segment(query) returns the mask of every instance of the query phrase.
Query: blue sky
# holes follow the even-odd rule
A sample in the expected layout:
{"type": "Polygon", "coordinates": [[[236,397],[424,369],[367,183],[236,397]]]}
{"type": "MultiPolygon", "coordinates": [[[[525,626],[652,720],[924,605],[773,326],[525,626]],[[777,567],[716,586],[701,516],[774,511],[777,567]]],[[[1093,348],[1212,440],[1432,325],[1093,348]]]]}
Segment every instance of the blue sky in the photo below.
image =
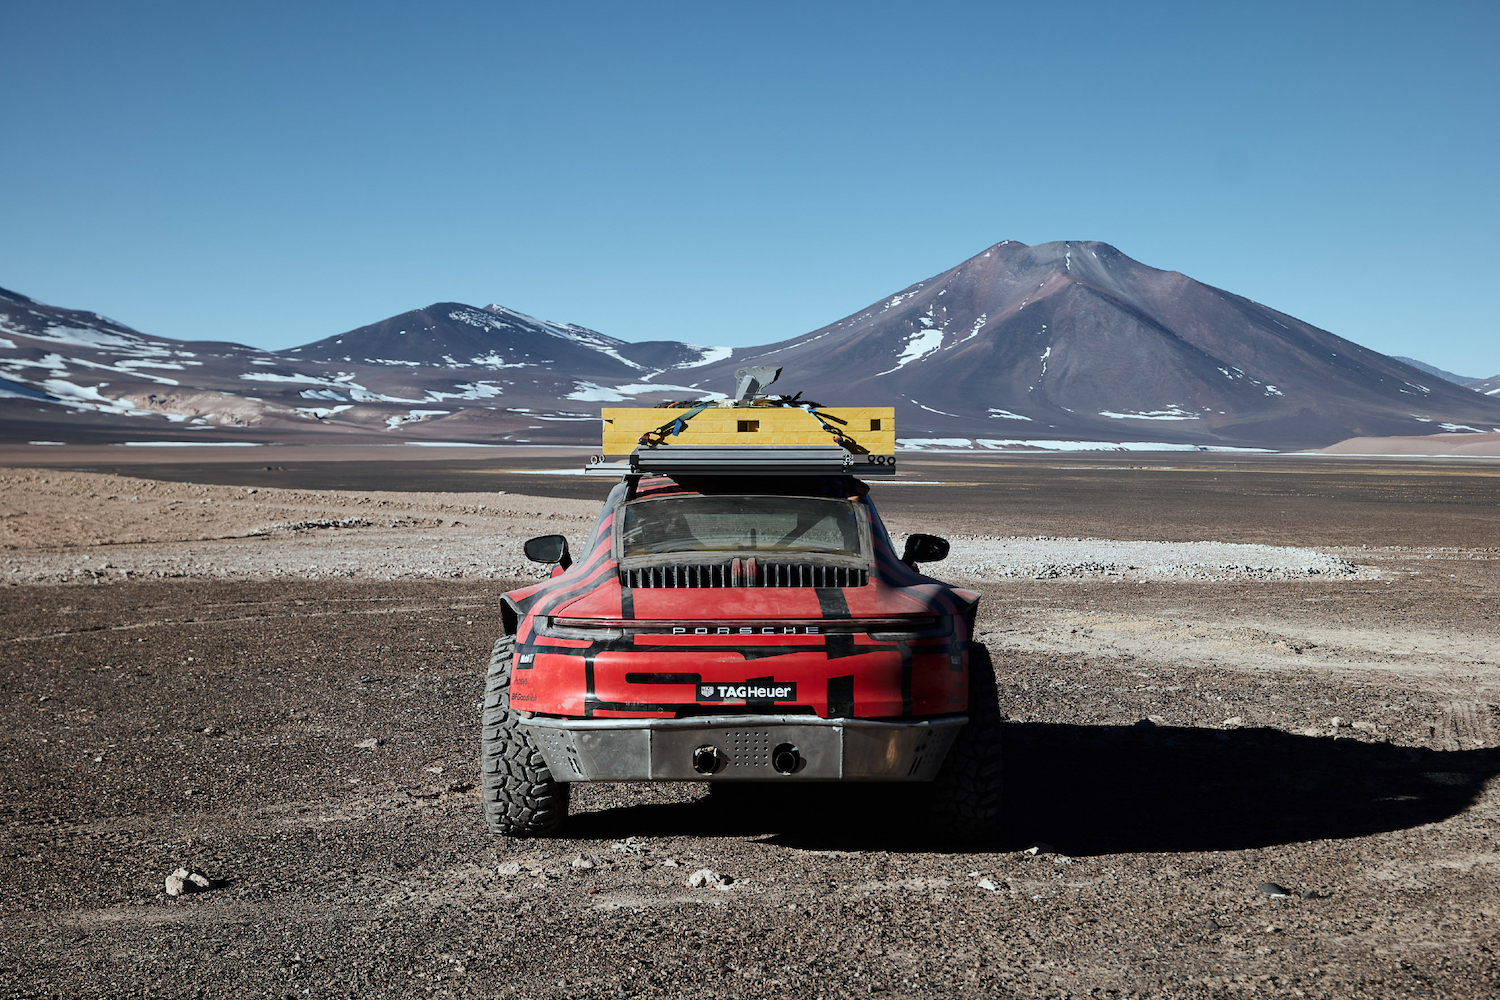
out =
{"type": "Polygon", "coordinates": [[[1369,346],[1479,377],[1500,373],[1500,195],[1500,6],[1492,2],[1179,4],[837,3],[138,3],[2,0],[0,30],[9,44],[0,68],[0,285],[55,304],[97,310],[152,334],[286,348],[437,301],[492,302],[624,338],[744,345],[795,337],[1001,241],[1104,240],[1139,260],[1236,291],[1369,346]]]}

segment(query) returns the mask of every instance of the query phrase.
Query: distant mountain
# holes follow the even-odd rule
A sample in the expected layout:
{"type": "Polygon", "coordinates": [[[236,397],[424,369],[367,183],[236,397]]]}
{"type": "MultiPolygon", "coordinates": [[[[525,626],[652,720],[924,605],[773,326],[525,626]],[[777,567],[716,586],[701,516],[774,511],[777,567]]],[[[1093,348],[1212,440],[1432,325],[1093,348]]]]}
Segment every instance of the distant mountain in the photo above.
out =
{"type": "Polygon", "coordinates": [[[554,370],[611,378],[637,377],[647,369],[619,354],[626,343],[580,327],[541,321],[494,304],[481,309],[452,302],[439,303],[283,352],[300,360],[494,370],[545,366],[554,370]]]}
{"type": "Polygon", "coordinates": [[[1395,360],[1400,361],[1422,371],[1453,383],[1466,386],[1473,382],[1480,381],[1480,379],[1472,376],[1461,376],[1412,358],[1401,356],[1392,356],[1395,360]]]}
{"type": "Polygon", "coordinates": [[[18,293],[0,290],[0,440],[245,439],[304,440],[336,435],[349,442],[450,440],[505,443],[583,443],[597,439],[598,402],[681,397],[695,390],[650,379],[727,355],[728,350],[668,342],[629,344],[580,327],[544,322],[495,304],[481,309],[459,303],[441,303],[290,350],[271,352],[235,344],[179,341],[149,336],[94,313],[48,306],[18,293]]]}
{"type": "Polygon", "coordinates": [[[1352,437],[1485,430],[1500,426],[1500,383],[1477,393],[1227,291],[1139,263],[1104,243],[1060,242],[1031,247],[1007,240],[928,280],[907,287],[840,321],[788,341],[734,351],[665,341],[631,344],[576,325],[540,320],[501,306],[439,303],[284,351],[151,337],[95,314],[49,306],[0,290],[0,439],[115,440],[130,438],[391,441],[451,440],[481,443],[597,443],[599,403],[688,399],[729,391],[737,368],[750,363],[785,367],[778,389],[830,403],[896,404],[899,439],[914,447],[929,444],[1005,448],[1085,441],[1164,443],[1210,447],[1314,448],[1352,437]]]}
{"type": "Polygon", "coordinates": [[[1007,240],[928,280],[907,287],[836,323],[781,343],[734,351],[730,359],[695,370],[693,385],[723,386],[735,367],[749,363],[785,366],[783,381],[817,399],[894,399],[900,436],[963,439],[994,447],[1019,439],[1145,440],[1245,446],[1308,447],[1359,435],[1420,434],[1441,424],[1500,424],[1500,407],[1471,392],[1242,296],[1139,263],[1105,243],[1057,242],[1034,247],[1007,240]]]}
{"type": "Polygon", "coordinates": [[[1486,395],[1495,396],[1500,395],[1500,374],[1486,379],[1476,379],[1466,384],[1468,388],[1486,395]]]}

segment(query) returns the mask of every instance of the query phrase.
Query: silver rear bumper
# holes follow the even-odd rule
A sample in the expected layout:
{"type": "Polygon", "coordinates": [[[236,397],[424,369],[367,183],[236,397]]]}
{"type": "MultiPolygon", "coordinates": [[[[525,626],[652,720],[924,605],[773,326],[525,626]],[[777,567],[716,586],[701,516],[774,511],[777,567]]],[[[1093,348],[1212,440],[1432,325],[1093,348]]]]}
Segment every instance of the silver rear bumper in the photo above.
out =
{"type": "Polygon", "coordinates": [[[779,715],[758,715],[670,719],[576,719],[537,717],[521,720],[557,781],[722,780],[805,781],[931,781],[936,774],[967,716],[951,716],[930,720],[890,722],[779,715]],[[703,747],[717,747],[723,762],[718,771],[707,775],[694,768],[694,752],[703,747]],[[786,745],[794,748],[801,763],[792,773],[780,773],[773,764],[773,756],[786,745]]]}

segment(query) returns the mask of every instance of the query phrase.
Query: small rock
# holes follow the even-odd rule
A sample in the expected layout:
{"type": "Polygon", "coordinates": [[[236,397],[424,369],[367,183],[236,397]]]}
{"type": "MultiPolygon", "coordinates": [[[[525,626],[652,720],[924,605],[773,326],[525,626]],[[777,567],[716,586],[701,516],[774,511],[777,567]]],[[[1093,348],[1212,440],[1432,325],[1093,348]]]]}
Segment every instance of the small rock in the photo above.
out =
{"type": "Polygon", "coordinates": [[[978,888],[989,891],[999,891],[1000,886],[989,878],[986,877],[981,879],[976,883],[978,888]]]}
{"type": "Polygon", "coordinates": [[[384,741],[377,738],[369,738],[356,743],[355,747],[361,749],[373,749],[381,745],[384,741]]]}
{"type": "Polygon", "coordinates": [[[1356,721],[1350,724],[1353,729],[1363,732],[1373,734],[1378,731],[1377,725],[1373,723],[1364,721],[1356,721]]]}
{"type": "Polygon", "coordinates": [[[584,855],[580,855],[571,862],[573,868],[578,869],[592,869],[596,867],[596,863],[591,859],[584,855]]]}
{"type": "Polygon", "coordinates": [[[709,887],[719,888],[732,884],[734,880],[730,877],[707,868],[703,868],[693,872],[687,879],[687,885],[694,888],[709,887]]]}
{"type": "Polygon", "coordinates": [[[436,775],[440,775],[444,772],[444,768],[440,766],[429,766],[423,768],[424,772],[436,775]]]}
{"type": "Polygon", "coordinates": [[[196,869],[184,868],[178,868],[164,880],[165,891],[170,896],[178,896],[188,893],[206,890],[213,887],[214,881],[196,869]]]}
{"type": "Polygon", "coordinates": [[[1300,893],[1300,898],[1305,899],[1323,899],[1330,898],[1331,894],[1322,892],[1314,889],[1308,889],[1300,893]]]}
{"type": "Polygon", "coordinates": [[[1072,858],[1064,855],[1058,855],[1053,858],[1054,865],[1062,866],[1063,865],[1070,865],[1074,862],[1072,858]]]}
{"type": "Polygon", "coordinates": [[[667,858],[661,862],[662,865],[668,867],[678,867],[679,863],[675,859],[667,858]]]}
{"type": "Polygon", "coordinates": [[[1244,721],[1243,717],[1236,716],[1224,719],[1221,725],[1228,727],[1237,727],[1243,725],[1244,721]]]}
{"type": "Polygon", "coordinates": [[[1274,897],[1286,897],[1291,894],[1285,887],[1273,882],[1265,882],[1258,886],[1256,891],[1274,897]]]}
{"type": "Polygon", "coordinates": [[[622,841],[616,842],[611,845],[611,850],[613,851],[631,854],[639,854],[644,852],[644,847],[635,837],[629,837],[622,841]]]}
{"type": "Polygon", "coordinates": [[[1343,721],[1341,717],[1332,717],[1329,721],[1330,727],[1336,730],[1343,725],[1343,721]]]}
{"type": "Polygon", "coordinates": [[[496,871],[498,875],[506,877],[518,876],[523,868],[519,862],[507,862],[498,865],[496,871]]]}
{"type": "Polygon", "coordinates": [[[1040,854],[1049,854],[1055,852],[1055,848],[1051,845],[1044,842],[1035,842],[1021,853],[1031,856],[1036,856],[1040,854]]]}
{"type": "Polygon", "coordinates": [[[203,729],[202,732],[204,735],[215,736],[221,735],[225,732],[222,728],[215,726],[210,726],[203,729]]]}

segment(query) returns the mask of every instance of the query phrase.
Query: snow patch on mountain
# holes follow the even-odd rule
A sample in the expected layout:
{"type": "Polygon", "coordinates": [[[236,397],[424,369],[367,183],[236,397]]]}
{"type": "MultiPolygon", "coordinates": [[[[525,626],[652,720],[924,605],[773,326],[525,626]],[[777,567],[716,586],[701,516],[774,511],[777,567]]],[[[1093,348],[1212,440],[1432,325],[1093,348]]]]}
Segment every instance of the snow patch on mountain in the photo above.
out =
{"type": "Polygon", "coordinates": [[[973,339],[981,330],[986,324],[988,320],[988,313],[982,313],[977,319],[969,333],[952,344],[950,344],[947,350],[973,339]]]}
{"type": "Polygon", "coordinates": [[[937,351],[941,346],[944,330],[940,327],[933,326],[930,316],[922,316],[921,321],[925,326],[910,334],[902,351],[893,368],[877,373],[877,377],[892,373],[937,351]]]}
{"type": "Polygon", "coordinates": [[[457,392],[446,392],[439,390],[428,390],[427,394],[428,398],[434,401],[441,401],[445,399],[477,400],[497,397],[503,395],[503,388],[492,382],[482,381],[471,383],[464,383],[456,385],[457,392]]]}
{"type": "Polygon", "coordinates": [[[321,420],[353,408],[353,404],[343,404],[332,407],[296,407],[296,412],[308,415],[321,420]]]}
{"type": "Polygon", "coordinates": [[[472,364],[491,369],[498,369],[535,367],[539,364],[552,363],[545,359],[541,362],[509,362],[496,352],[492,352],[487,355],[477,356],[470,359],[472,364]]]}
{"type": "Polygon", "coordinates": [[[679,392],[690,398],[721,399],[727,398],[726,394],[677,385],[644,383],[638,383],[609,387],[578,379],[575,383],[575,391],[567,394],[565,398],[580,401],[617,402],[632,399],[641,395],[668,392],[679,392]]]}
{"type": "Polygon", "coordinates": [[[324,385],[336,385],[340,383],[318,376],[300,375],[286,375],[274,373],[267,373],[255,372],[242,374],[238,377],[243,380],[282,383],[294,383],[324,385]]]}
{"type": "Polygon", "coordinates": [[[406,415],[394,415],[386,419],[386,428],[390,430],[406,424],[424,421],[429,417],[447,415],[453,411],[444,410],[411,409],[406,415]]]}
{"type": "Polygon", "coordinates": [[[1166,408],[1160,410],[1119,412],[1109,411],[1098,411],[1099,415],[1113,419],[1160,420],[1194,420],[1201,419],[1201,415],[1184,409],[1176,404],[1168,404],[1166,408]]]}
{"type": "Polygon", "coordinates": [[[667,370],[674,370],[701,367],[731,358],[734,348],[685,344],[686,347],[702,352],[701,356],[696,360],[675,365],[667,370]]]}

